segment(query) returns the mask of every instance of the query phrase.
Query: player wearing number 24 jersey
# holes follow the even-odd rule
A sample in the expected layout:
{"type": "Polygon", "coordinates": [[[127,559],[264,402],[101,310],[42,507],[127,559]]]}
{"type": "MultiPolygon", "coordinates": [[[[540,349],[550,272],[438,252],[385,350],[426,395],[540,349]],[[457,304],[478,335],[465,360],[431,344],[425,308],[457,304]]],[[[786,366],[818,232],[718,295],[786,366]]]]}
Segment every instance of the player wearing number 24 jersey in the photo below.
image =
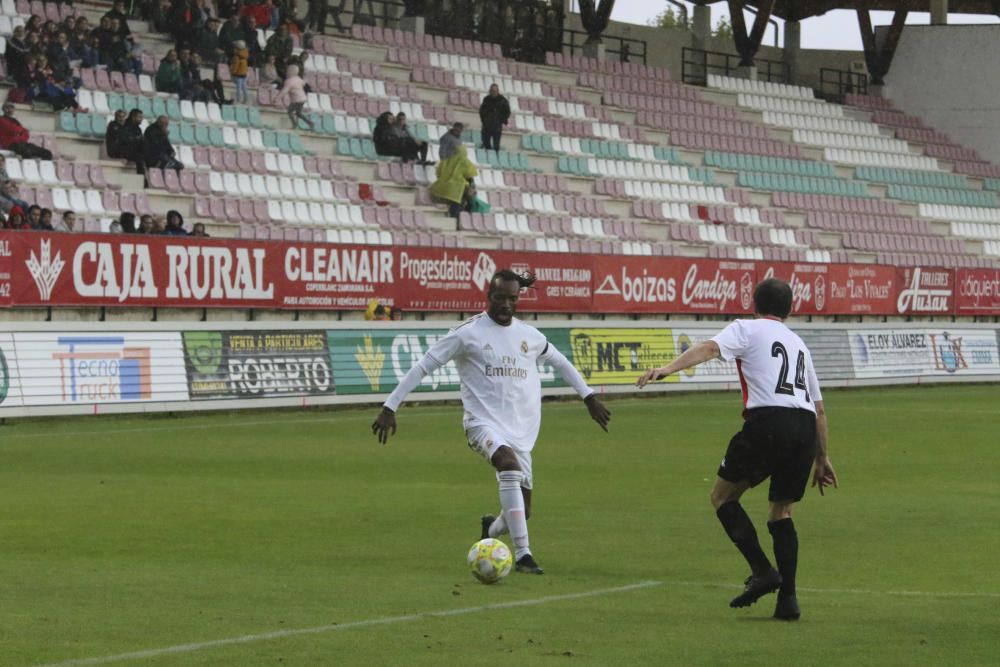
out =
{"type": "Polygon", "coordinates": [[[726,532],[752,568],[743,593],[731,601],[732,608],[750,606],[764,594],[779,591],[774,617],[783,620],[797,620],[800,616],[795,587],[799,541],[791,517],[793,504],[802,499],[814,464],[813,486],[818,486],[821,494],[827,485],[837,486],[838,480],[827,454],[827,421],[818,380],[807,345],[783,323],[791,311],[792,293],[788,285],[774,278],[761,282],[754,291],[756,320],[737,320],[711,339],[690,348],[667,366],[647,371],[636,381],[639,387],[714,358],[736,361],[744,402],[744,427],[731,439],[711,493],[711,501],[726,532]],[[773,567],[761,547],[753,524],[739,502],[743,492],[770,477],[768,529],[772,536],[777,570],[773,567]]]}

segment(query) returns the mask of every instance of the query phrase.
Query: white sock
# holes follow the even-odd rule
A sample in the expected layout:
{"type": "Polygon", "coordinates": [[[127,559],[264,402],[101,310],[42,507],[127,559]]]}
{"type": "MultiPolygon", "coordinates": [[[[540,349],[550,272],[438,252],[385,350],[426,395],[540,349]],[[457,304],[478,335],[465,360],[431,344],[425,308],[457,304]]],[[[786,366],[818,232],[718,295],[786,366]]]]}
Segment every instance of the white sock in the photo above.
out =
{"type": "Polygon", "coordinates": [[[527,524],[525,515],[524,500],[520,485],[524,476],[522,471],[502,471],[498,473],[500,503],[502,511],[502,517],[511,536],[515,553],[515,559],[519,559],[523,556],[530,553],[527,524]]]}
{"type": "Polygon", "coordinates": [[[501,510],[501,512],[489,527],[488,532],[490,538],[497,538],[507,533],[508,529],[501,510]]]}

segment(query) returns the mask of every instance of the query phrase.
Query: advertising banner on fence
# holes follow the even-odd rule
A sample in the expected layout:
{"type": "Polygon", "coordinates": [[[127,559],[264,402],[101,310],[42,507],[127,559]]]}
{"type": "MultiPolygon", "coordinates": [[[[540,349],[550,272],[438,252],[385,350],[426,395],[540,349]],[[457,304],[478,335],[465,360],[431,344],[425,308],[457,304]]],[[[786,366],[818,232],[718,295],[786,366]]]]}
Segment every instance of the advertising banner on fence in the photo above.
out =
{"type": "Polygon", "coordinates": [[[0,407],[7,407],[20,406],[22,403],[21,390],[14,344],[13,335],[8,333],[0,335],[0,407]]]}
{"type": "Polygon", "coordinates": [[[1000,312],[1000,270],[994,269],[958,269],[957,275],[956,315],[994,315],[1000,312]]]}
{"type": "MultiPolygon", "coordinates": [[[[680,382],[718,382],[739,383],[735,362],[731,361],[723,361],[720,357],[676,374],[680,382]]],[[[721,322],[712,328],[695,328],[689,323],[678,323],[673,328],[676,344],[676,352],[678,356],[699,343],[711,338],[724,328],[727,323],[721,322]]]]}
{"type": "Polygon", "coordinates": [[[920,267],[897,269],[899,288],[897,292],[896,314],[949,314],[954,312],[955,299],[954,294],[955,273],[952,269],[920,267]]]}
{"type": "Polygon", "coordinates": [[[997,374],[1000,370],[996,334],[987,330],[937,329],[875,329],[871,330],[850,330],[848,333],[855,374],[859,378],[896,377],[911,377],[931,375],[952,375],[997,374]]]}
{"type": "Polygon", "coordinates": [[[91,333],[14,333],[23,405],[49,405],[53,404],[182,401],[189,399],[179,332],[157,332],[91,333]]]}
{"type": "Polygon", "coordinates": [[[815,264],[765,263],[759,265],[758,281],[772,276],[789,283],[793,292],[793,314],[804,315],[833,314],[864,314],[887,315],[896,313],[897,281],[896,268],[876,265],[852,264],[815,264]]]}
{"type": "Polygon", "coordinates": [[[787,281],[793,286],[795,314],[903,314],[1000,314],[1000,272],[983,270],[956,270],[926,267],[906,268],[861,264],[763,263],[698,258],[513,252],[488,250],[376,246],[96,234],[0,233],[0,306],[157,307],[253,308],[303,310],[364,310],[372,298],[401,310],[477,312],[483,308],[489,280],[498,268],[535,273],[538,283],[521,295],[522,312],[599,313],[751,314],[753,286],[769,274],[787,281]]]}
{"type": "MultiPolygon", "coordinates": [[[[336,330],[328,332],[328,344],[338,394],[390,393],[405,375],[447,331],[439,328],[422,330],[416,329],[394,330],[336,330]]],[[[460,379],[456,362],[452,361],[426,377],[416,391],[459,391],[460,379]]],[[[570,358],[568,333],[566,329],[542,329],[550,343],[570,358]]],[[[548,364],[538,364],[543,387],[561,387],[567,385],[548,364]]]]}
{"type": "Polygon", "coordinates": [[[540,285],[523,295],[523,308],[536,311],[581,312],[591,309],[591,256],[582,255],[534,253],[510,253],[462,249],[402,248],[184,238],[41,233],[28,235],[5,235],[0,250],[0,305],[4,305],[3,268],[8,261],[22,277],[9,289],[12,305],[214,307],[361,310],[376,296],[385,305],[411,310],[476,311],[483,308],[489,280],[499,267],[536,273],[540,285]]]}
{"type": "Polygon", "coordinates": [[[335,390],[325,330],[283,331],[268,330],[246,331],[183,331],[184,354],[191,400],[330,394],[335,390]]]}
{"type": "Polygon", "coordinates": [[[740,314],[752,312],[752,294],[756,276],[755,264],[751,262],[724,261],[680,258],[612,256],[598,256],[593,259],[594,273],[593,311],[604,313],[634,312],[653,313],[719,313],[740,314]]]}
{"type": "MultiPolygon", "coordinates": [[[[589,384],[600,385],[634,384],[639,376],[646,370],[665,365],[675,358],[676,352],[671,329],[616,328],[600,329],[575,328],[568,331],[572,352],[570,359],[589,384]]],[[[666,380],[672,382],[678,382],[675,374],[666,380]]]]}

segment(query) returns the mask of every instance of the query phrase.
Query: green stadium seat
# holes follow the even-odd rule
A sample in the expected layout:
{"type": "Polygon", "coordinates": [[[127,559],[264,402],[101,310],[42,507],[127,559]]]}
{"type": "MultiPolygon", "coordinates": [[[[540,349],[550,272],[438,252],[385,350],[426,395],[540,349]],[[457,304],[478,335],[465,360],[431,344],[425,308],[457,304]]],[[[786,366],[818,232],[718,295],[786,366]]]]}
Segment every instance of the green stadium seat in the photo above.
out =
{"type": "Polygon", "coordinates": [[[194,127],[188,123],[182,122],[170,124],[171,129],[177,127],[181,138],[180,143],[194,146],[199,144],[198,143],[194,127]]]}
{"type": "Polygon", "coordinates": [[[67,111],[62,111],[59,115],[59,131],[77,134],[77,127],[75,114],[67,111]]]}
{"type": "Polygon", "coordinates": [[[173,98],[167,98],[166,103],[167,116],[172,120],[177,121],[181,120],[183,117],[180,110],[179,101],[173,98]]]}

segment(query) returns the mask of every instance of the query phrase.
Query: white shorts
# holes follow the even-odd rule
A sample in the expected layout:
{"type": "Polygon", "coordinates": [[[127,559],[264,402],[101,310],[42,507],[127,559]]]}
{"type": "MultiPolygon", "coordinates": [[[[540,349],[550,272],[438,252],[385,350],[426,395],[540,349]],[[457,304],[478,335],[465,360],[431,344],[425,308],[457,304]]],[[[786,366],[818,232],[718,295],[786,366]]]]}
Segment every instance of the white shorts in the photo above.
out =
{"type": "Polygon", "coordinates": [[[473,426],[466,429],[466,435],[470,449],[482,455],[490,463],[492,457],[499,448],[505,445],[510,447],[514,453],[524,476],[521,486],[529,490],[533,488],[532,465],[531,451],[523,451],[515,447],[508,442],[494,430],[486,426],[473,426]]]}

